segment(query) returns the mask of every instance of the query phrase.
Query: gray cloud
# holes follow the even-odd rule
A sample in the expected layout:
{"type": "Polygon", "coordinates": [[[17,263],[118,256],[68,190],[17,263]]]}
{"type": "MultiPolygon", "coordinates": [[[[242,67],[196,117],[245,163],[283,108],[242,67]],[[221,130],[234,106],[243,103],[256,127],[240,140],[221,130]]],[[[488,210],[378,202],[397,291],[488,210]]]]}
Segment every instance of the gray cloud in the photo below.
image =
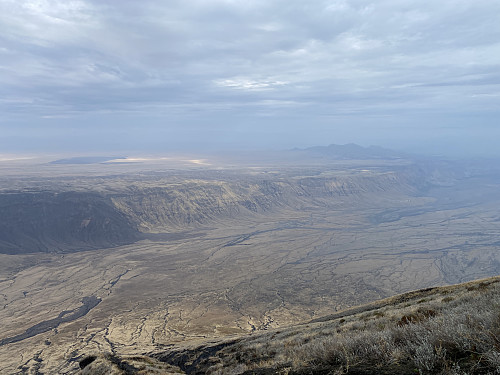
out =
{"type": "MultiPolygon", "coordinates": [[[[455,122],[490,140],[498,116],[500,47],[499,2],[495,0],[442,0],[378,0],[266,1],[212,0],[166,1],[0,0],[0,131],[18,139],[32,139],[25,144],[35,144],[39,136],[33,129],[45,129],[44,136],[55,147],[78,129],[80,139],[101,137],[100,145],[116,145],[110,134],[119,134],[124,148],[141,138],[143,147],[159,143],[157,137],[164,137],[165,144],[199,145],[195,138],[223,147],[223,142],[243,145],[242,133],[249,147],[268,135],[267,145],[289,146],[352,141],[403,144],[410,135],[423,140],[438,134],[446,138],[448,130],[439,127],[455,122]]],[[[6,137],[0,146],[14,150],[15,146],[6,137]]]]}

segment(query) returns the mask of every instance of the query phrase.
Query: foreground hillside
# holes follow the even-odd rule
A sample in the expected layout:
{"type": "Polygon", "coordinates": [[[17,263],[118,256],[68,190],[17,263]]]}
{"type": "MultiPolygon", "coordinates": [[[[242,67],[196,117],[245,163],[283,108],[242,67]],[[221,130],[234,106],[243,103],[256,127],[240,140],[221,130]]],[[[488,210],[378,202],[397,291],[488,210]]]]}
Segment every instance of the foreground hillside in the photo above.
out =
{"type": "Polygon", "coordinates": [[[498,374],[500,369],[500,276],[452,286],[429,288],[396,296],[334,314],[304,324],[223,341],[205,343],[196,347],[177,348],[144,356],[121,357],[110,354],[91,354],[81,360],[82,374],[166,374],[171,373],[200,374],[411,374],[498,374]]]}

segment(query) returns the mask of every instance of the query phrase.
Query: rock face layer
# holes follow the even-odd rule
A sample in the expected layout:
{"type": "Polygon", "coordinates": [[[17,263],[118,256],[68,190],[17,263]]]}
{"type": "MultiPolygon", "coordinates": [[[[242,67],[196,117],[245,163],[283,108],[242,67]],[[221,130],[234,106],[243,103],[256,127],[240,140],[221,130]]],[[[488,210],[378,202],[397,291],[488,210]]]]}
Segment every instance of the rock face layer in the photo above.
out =
{"type": "Polygon", "coordinates": [[[218,220],[243,218],[272,212],[280,209],[301,210],[305,207],[328,207],[346,199],[356,198],[373,194],[396,193],[411,194],[418,190],[418,181],[414,172],[404,171],[360,174],[355,175],[302,177],[292,178],[278,178],[260,179],[243,176],[239,179],[213,180],[187,180],[182,182],[148,187],[136,186],[132,191],[111,197],[115,206],[130,218],[142,232],[158,232],[183,229],[211,223],[218,220]]]}

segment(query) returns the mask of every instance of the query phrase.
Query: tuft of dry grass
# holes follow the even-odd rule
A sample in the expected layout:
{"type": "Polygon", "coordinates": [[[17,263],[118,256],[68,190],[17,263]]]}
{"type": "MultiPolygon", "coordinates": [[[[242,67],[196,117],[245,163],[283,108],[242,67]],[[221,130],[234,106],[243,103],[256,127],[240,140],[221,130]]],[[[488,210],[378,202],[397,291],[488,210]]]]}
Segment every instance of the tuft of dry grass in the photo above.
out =
{"type": "Polygon", "coordinates": [[[84,358],[80,361],[81,375],[122,375],[126,374],[149,375],[167,375],[184,374],[178,367],[157,361],[156,359],[145,356],[141,356],[119,357],[110,353],[99,353],[101,354],[91,355],[84,358]]]}

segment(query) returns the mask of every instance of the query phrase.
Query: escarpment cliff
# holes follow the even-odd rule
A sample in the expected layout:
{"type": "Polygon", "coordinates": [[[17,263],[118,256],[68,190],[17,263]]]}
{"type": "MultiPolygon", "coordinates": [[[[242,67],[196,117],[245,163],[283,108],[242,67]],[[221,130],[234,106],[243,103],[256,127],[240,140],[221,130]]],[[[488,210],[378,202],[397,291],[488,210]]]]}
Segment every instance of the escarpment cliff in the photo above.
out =
{"type": "Polygon", "coordinates": [[[144,232],[158,232],[207,224],[214,220],[229,218],[234,219],[267,213],[283,208],[294,210],[319,205],[324,208],[337,203],[339,199],[358,199],[364,195],[390,193],[414,194],[418,189],[416,186],[418,179],[407,171],[400,172],[360,173],[349,175],[305,177],[289,179],[277,178],[273,180],[250,178],[226,181],[195,180],[155,187],[142,188],[137,185],[131,192],[111,197],[116,208],[125,214],[144,232]]]}
{"type": "Polygon", "coordinates": [[[118,209],[129,217],[144,232],[184,228],[209,223],[213,220],[228,218],[236,218],[242,215],[251,215],[265,212],[289,203],[292,194],[289,183],[270,181],[264,181],[258,183],[246,181],[237,182],[217,181],[187,181],[183,183],[166,185],[153,188],[135,188],[134,192],[112,197],[113,202],[118,209]]]}
{"type": "Polygon", "coordinates": [[[91,193],[64,192],[60,193],[42,192],[38,193],[18,193],[0,194],[0,252],[10,254],[40,252],[65,252],[117,246],[135,241],[139,238],[139,233],[127,217],[114,207],[110,199],[106,197],[91,193]]]}
{"type": "Polygon", "coordinates": [[[282,209],[300,210],[304,207],[316,207],[327,208],[340,200],[350,199],[354,202],[360,198],[384,194],[414,194],[423,177],[413,169],[401,169],[391,171],[359,170],[338,174],[329,172],[311,176],[262,176],[242,173],[235,178],[174,179],[170,181],[164,178],[145,182],[138,178],[126,184],[119,182],[112,190],[95,192],[69,191],[56,191],[26,192],[20,191],[0,194],[0,253],[12,253],[76,251],[117,246],[134,242],[143,237],[141,233],[156,233],[178,231],[206,225],[218,220],[248,218],[282,209]]]}

